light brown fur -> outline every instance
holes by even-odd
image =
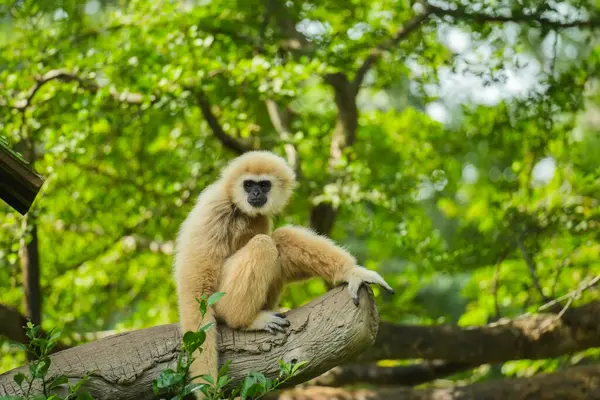
[[[393,291],[378,274],[356,265],[355,258],[330,240],[304,228],[288,226],[272,231],[270,217],[281,212],[291,196],[295,182],[294,173],[283,159],[269,152],[256,151],[247,153],[232,161],[223,171],[219,180],[205,189],[200,195],[195,206],[181,227],[177,240],[175,260],[175,271],[180,317],[183,331],[196,330],[200,325],[219,320],[233,328],[247,330],[282,330],[286,328],[286,318],[271,311],[277,306],[282,288],[285,283],[320,275],[333,283],[347,282],[349,291],[356,303],[358,289],[363,282],[380,284],[388,290]],[[215,328],[209,330],[201,354],[196,356],[191,368],[192,376],[207,374],[216,377],[218,369],[218,352]],[[242,186],[244,179],[269,179],[272,183],[268,201],[263,207],[255,208],[248,204]],[[203,322],[195,299],[203,294],[209,295],[220,290],[226,295],[208,312]],[[204,397],[196,392],[199,399]]]

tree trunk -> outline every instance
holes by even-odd
[[[423,389],[400,388],[387,388],[347,391],[343,389],[326,387],[312,387],[287,390],[279,394],[275,393],[266,395],[265,400],[393,400],[507,400],[596,400],[600,399],[600,365],[577,367],[550,374],[543,374],[529,378],[508,379],[496,380],[465,386]]]
[[[24,295],[24,304],[25,314],[35,325],[41,325],[42,320],[41,313],[42,308],[41,303],[40,274],[40,265],[39,248],[37,227],[33,215],[28,215],[24,220],[26,233],[20,244],[20,258],[22,270],[22,275]],[[31,239],[27,242],[25,238],[30,235]]]
[[[301,374],[291,380],[289,384],[295,384],[308,380],[357,355],[374,342],[379,321],[379,317],[371,290],[361,289],[359,308],[354,305],[345,287],[338,287],[302,307],[291,311],[288,316],[291,326],[287,333],[274,335],[263,332],[249,332],[235,331],[219,325],[219,343],[221,363],[231,361],[229,373],[233,380],[232,385],[238,385],[250,371],[259,371],[270,377],[276,377],[279,371],[278,359],[289,362],[306,360],[310,362]],[[88,373],[94,371],[86,387],[96,400],[143,399],[153,399],[152,382],[165,368],[173,367],[178,353],[181,336],[178,324],[171,324],[115,335],[56,353],[51,356],[53,362],[48,373],[52,376],[63,374],[69,377],[72,384]],[[27,373],[27,366],[0,375],[0,395],[12,395],[20,393],[12,377],[19,372]]]

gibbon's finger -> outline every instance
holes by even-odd
[[[348,290],[350,295],[356,307],[357,306],[359,305],[358,292],[358,288],[359,290],[361,282],[357,282],[351,281],[348,285]]]
[[[269,324],[269,326],[274,330],[281,332],[285,332],[286,330],[285,328],[275,323]]]
[[[368,270],[368,273],[369,277],[364,279],[364,282],[370,284],[377,284],[388,292],[392,294],[395,294],[395,290],[388,285],[387,283],[377,272]]]
[[[275,313],[274,315],[280,318],[287,318],[287,316],[285,314],[281,313]]]
[[[395,294],[395,290],[389,286],[385,280],[380,276],[378,276],[375,282],[371,282],[377,284],[391,294]]]
[[[275,318],[269,323],[271,324],[275,324],[279,326],[290,326],[291,324],[289,320],[281,318]]]
[[[270,325],[265,325],[264,330],[270,333],[271,334],[276,334],[273,329],[272,329]]]

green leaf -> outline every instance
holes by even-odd
[[[225,294],[224,292],[215,292],[215,293],[211,295],[208,299],[208,306],[212,306],[213,305],[221,299]]]
[[[284,362],[285,361],[279,360],[278,361],[280,368],[280,374],[286,377],[290,375],[291,373],[291,365]]]
[[[212,385],[214,385],[214,381],[213,377],[207,374],[206,374],[198,376],[207,382]]]
[[[215,322],[211,322],[206,324],[201,327],[201,330],[205,332],[207,331],[214,326],[215,326]]]
[[[91,372],[88,373],[88,374],[79,380],[73,385],[69,385],[69,393],[72,394],[77,393],[80,389],[85,383],[89,378],[91,374]]]
[[[153,388],[155,383],[157,389],[161,389],[172,388],[178,385],[184,381],[185,377],[184,373],[178,373],[171,369],[164,369],[161,373],[153,382]]]
[[[292,376],[294,375],[302,368],[307,364],[308,364],[308,361],[301,361],[294,364],[291,370],[291,374]]]
[[[94,400],[94,399],[89,392],[82,392],[78,394],[77,397],[78,400]]]
[[[26,379],[26,375],[22,373],[18,373],[14,375],[13,379],[17,384],[17,385],[21,386],[24,380]]]
[[[204,299],[202,299],[198,301],[199,305],[199,309],[203,317],[205,316],[208,308],[208,304],[206,300]]]
[[[203,383],[193,383],[195,384],[190,384],[185,387],[181,394],[185,396],[185,395],[198,391],[200,391],[206,387],[207,385]]]
[[[183,337],[183,343],[187,351],[192,352],[192,353],[198,349],[204,342],[206,338],[206,333],[201,330],[196,332],[186,332]]]
[[[220,376],[217,382],[217,385],[216,385],[218,388],[222,388],[226,386],[226,385],[233,379],[227,376]]]
[[[230,364],[231,364],[231,360],[228,360],[221,366],[218,372],[218,376],[224,376],[228,373]]]
[[[62,375],[55,377],[50,383],[48,386],[49,389],[53,389],[57,387],[68,383],[68,379],[66,376]]]
[[[44,358],[34,363],[30,368],[31,374],[33,378],[44,378],[50,366],[51,362],[49,358],[50,357],[44,357]]]

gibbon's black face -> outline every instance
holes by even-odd
[[[255,180],[244,180],[243,185],[244,189],[247,194],[247,201],[252,207],[259,208],[263,206],[267,203],[268,197],[268,193],[270,192],[272,185],[269,180],[253,181]]]

